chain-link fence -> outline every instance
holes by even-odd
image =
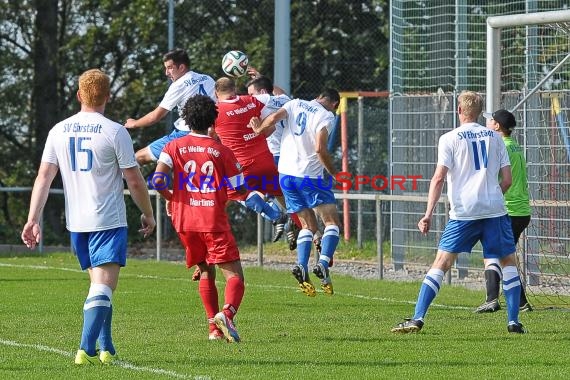
[[[340,125],[330,143],[336,164],[353,175],[417,177],[417,189],[390,186],[378,189],[369,184],[350,191],[425,196],[435,164],[438,137],[457,125],[455,100],[462,89],[485,92],[486,68],[485,22],[489,16],[564,9],[569,7],[568,1],[489,1],[485,3],[463,0],[441,5],[426,1],[291,1],[291,93],[292,97],[313,98],[327,85],[344,92],[369,92],[390,90],[390,97],[346,96],[347,106],[344,116],[346,139],[342,142]],[[568,131],[568,83],[570,69],[566,66],[541,86],[540,90],[517,111],[518,129],[516,137],[524,147],[529,165],[529,181],[534,202],[532,225],[529,229],[526,250],[533,254],[524,260],[529,269],[529,280],[533,280],[533,264],[540,267],[547,258],[567,258],[568,244],[568,137],[563,134]],[[192,70],[207,73],[216,78],[222,76],[221,58],[229,50],[238,49],[247,53],[252,66],[272,77],[274,64],[274,0],[248,0],[213,1],[203,0],[189,2],[175,1],[172,24],[164,13],[165,25],[172,25],[174,46],[184,48],[189,52]],[[513,107],[568,51],[568,36],[553,26],[505,29],[502,33],[503,107]],[[429,264],[435,250],[435,240],[422,238],[415,224],[425,209],[421,202],[382,202],[385,219],[383,237],[391,242],[391,255],[394,266],[399,269],[410,263]],[[375,210],[372,201],[340,200],[339,205],[345,221],[345,235],[364,243],[375,240]],[[231,210],[240,227],[254,225],[256,216],[239,209]],[[3,194],[1,199],[11,207],[26,207],[28,195]],[[65,231],[51,230],[48,218],[45,235],[54,243],[67,244]],[[2,221],[0,233],[7,239],[17,240],[17,230],[7,221]],[[460,260],[459,268],[481,268],[480,258],[474,255]],[[255,243],[254,229],[250,227],[235,234],[242,243]],[[435,231],[443,229],[447,212],[443,203],[436,211]],[[165,36],[157,36],[155,47],[164,45]],[[173,233],[167,235],[170,242],[177,242]],[[240,78],[238,85],[243,86],[246,78]],[[562,262],[558,269],[566,267],[568,263]],[[14,203],[9,197],[19,197]]]
[[[567,9],[566,1],[528,1],[506,2],[490,1],[483,5],[474,1],[463,1],[441,5],[424,2],[392,1],[392,31],[393,61],[391,81],[391,164],[394,172],[414,172],[423,176],[419,192],[426,194],[435,167],[438,137],[457,126],[456,109],[457,94],[466,89],[485,94],[487,77],[486,63],[489,58],[485,34],[487,17]],[[570,131],[567,119],[570,70],[570,65],[562,64],[570,53],[568,41],[568,23],[561,25],[520,25],[501,29],[500,47],[501,92],[500,108],[516,109],[517,127],[513,136],[522,146],[527,159],[529,184],[533,211],[531,223],[520,247],[522,270],[529,285],[541,286],[549,295],[568,290],[570,237],[568,233],[569,211]],[[430,262],[435,251],[435,244],[445,224],[447,211],[445,205],[437,206],[434,230],[436,239],[424,239],[417,231],[416,223],[425,211],[425,205],[402,202],[392,202],[392,258],[396,267],[402,268],[409,264]],[[483,267],[479,247],[469,256],[460,255],[457,265],[461,276],[476,275]]]
[[[348,2],[336,0],[322,1],[293,1],[290,7],[291,82],[290,87],[292,96],[307,99],[314,98],[324,87],[334,87],[341,91],[365,90],[370,91],[386,90],[388,81],[388,53],[385,48],[388,41],[387,19],[388,15],[388,2],[378,1],[358,1]],[[263,73],[273,78],[273,69],[275,64],[274,49],[275,0],[243,0],[219,1],[202,0],[198,1],[175,2],[174,13],[174,45],[188,50],[193,68],[216,77],[222,76],[221,59],[228,50],[241,50],[248,55],[250,64]],[[288,16],[277,14],[280,19]]]

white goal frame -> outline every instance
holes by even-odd
[[[493,112],[500,108],[507,108],[507,100],[502,107],[503,95],[501,91],[502,83],[502,68],[501,51],[503,46],[501,34],[503,28],[526,27],[526,44],[525,48],[526,60],[526,70],[537,62],[532,62],[533,49],[534,49],[532,41],[537,38],[536,32],[529,27],[541,25],[555,29],[570,38],[570,10],[560,10],[556,11],[528,13],[487,17],[486,71],[486,112]],[[525,80],[524,88],[520,89],[522,98],[509,110],[514,113],[529,100],[531,96],[544,87],[544,84],[570,60],[570,51],[565,51],[565,57],[563,52],[556,58],[557,64],[545,74],[540,76],[541,79],[535,78],[531,81],[527,71]],[[537,254],[532,255],[535,259],[529,261],[527,254],[529,249],[527,244],[523,244],[522,261],[519,267],[521,271],[521,278],[525,278],[525,285],[540,285],[542,279],[537,274],[540,270],[536,260]],[[533,206],[542,207],[551,207],[552,201],[533,199]],[[540,244],[538,235],[536,244]]]
[[[560,10],[558,11],[543,12],[487,17],[487,24],[486,73],[486,112],[492,112],[499,108],[501,97],[501,28],[510,27],[565,23],[570,23],[570,10]],[[525,96],[511,111],[515,110],[523,103],[570,58],[570,53],[554,68],[530,91]]]

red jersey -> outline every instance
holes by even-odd
[[[231,149],[235,155],[239,163],[244,167],[251,165],[255,160],[269,160],[273,161],[273,157],[268,148],[265,136],[256,133],[247,125],[253,116],[260,117],[261,111],[266,105],[254,97],[247,95],[242,95],[232,99],[226,100],[218,100],[218,116],[215,122],[215,131],[223,144]]]
[[[174,140],[168,143],[160,155],[159,160],[169,166],[172,170],[173,185],[172,210],[172,219],[174,227],[177,232],[187,231],[204,232],[218,232],[229,231],[230,227],[225,209],[228,198],[227,191],[243,184],[243,177],[241,173],[241,167],[231,150],[208,136],[191,133],[185,136]]]

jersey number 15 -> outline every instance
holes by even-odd
[[[83,142],[91,140],[91,137],[69,137],[69,148],[71,164],[71,170],[74,171],[80,170],[81,171],[89,171],[92,169],[93,161],[93,151],[89,148],[84,146]],[[77,161],[79,157],[83,157],[83,155],[86,155],[86,162],[84,167],[77,167]]]

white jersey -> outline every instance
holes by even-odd
[[[189,71],[170,85],[159,106],[171,112],[176,107],[178,108],[179,118],[173,123],[176,129],[184,131],[189,131],[189,127],[187,126],[182,118],[182,110],[187,100],[191,97],[198,94],[209,96],[216,102],[215,91],[214,92],[215,83],[214,79],[207,75]]]
[[[281,142],[281,150],[283,153],[280,157],[278,168],[279,173],[299,177],[319,178],[322,177],[324,168],[316,153],[315,148],[316,136],[321,129],[326,128],[330,136],[333,127],[335,118],[333,113],[327,110],[319,103],[315,100],[309,101],[294,99],[285,104],[282,108],[287,112],[288,116],[285,120],[285,125]]]
[[[452,131],[446,133],[440,137],[438,148],[438,165],[442,165],[448,168],[447,182],[450,207],[449,218],[457,220],[473,220],[501,216],[506,214],[505,203],[499,181],[499,175],[501,168],[510,165],[508,154],[504,142],[498,133],[476,123],[467,123]]]
[[[65,212],[67,229],[72,232],[92,232],[127,226],[125,202],[123,192],[124,188],[121,169],[129,168],[137,166],[132,141],[126,129],[120,124],[114,122],[97,112],[80,112],[58,123],[50,130],[42,156],[42,162],[52,163],[58,166],[62,177],[65,195]]]
[[[262,94],[254,96],[259,100],[265,104],[265,106],[261,112],[261,120],[280,109],[283,105],[291,100],[287,95],[283,94],[277,95]],[[281,121],[275,124],[275,131],[271,135],[267,136],[267,142],[270,152],[275,156],[280,156],[281,139],[285,125],[285,121]]]

